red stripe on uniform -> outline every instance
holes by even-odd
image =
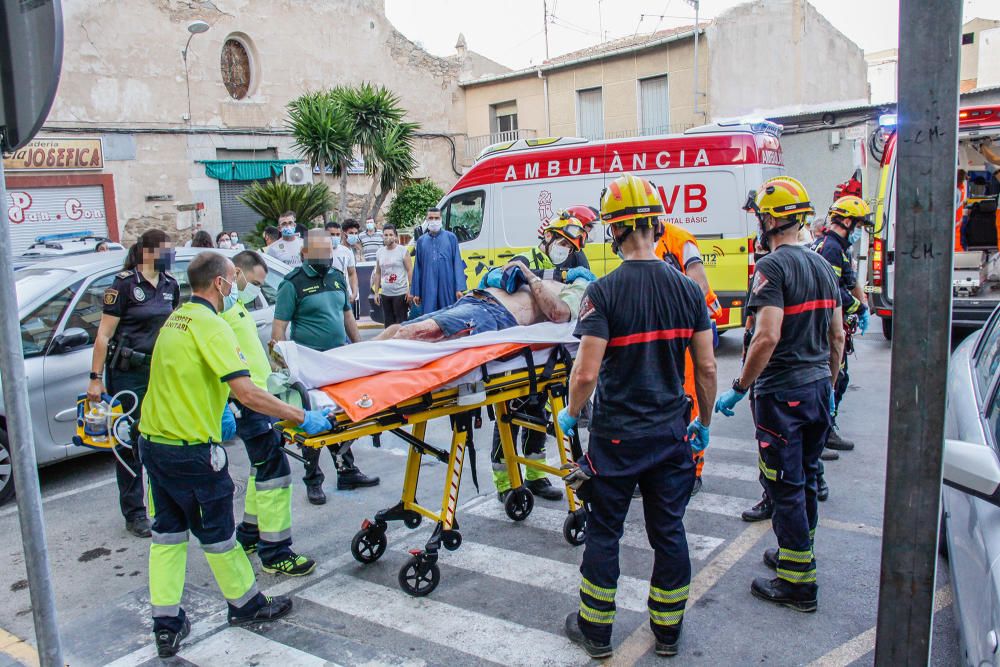
[[[833,309],[836,305],[836,300],[814,300],[792,306],[784,307],[784,315],[792,315],[814,310],[825,309]]]
[[[638,333],[629,335],[611,338],[608,344],[611,347],[625,346],[642,343],[646,343],[661,340],[670,340],[680,338],[691,338],[693,334],[693,328],[681,329],[669,329]]]

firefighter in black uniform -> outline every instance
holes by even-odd
[[[164,231],[153,229],[145,232],[129,250],[122,271],[116,275],[113,284],[105,290],[103,312],[94,346],[90,376],[87,392],[89,400],[98,402],[105,393],[112,395],[125,390],[133,392],[137,398],[127,394],[120,398],[124,411],[135,408],[130,416],[138,425],[141,404],[148,387],[152,353],[159,331],[170,314],[180,304],[180,291],[176,279],[169,274],[174,254],[172,242]],[[151,531],[144,501],[142,474],[136,444],[137,431],[134,425],[131,434],[132,449],[114,445],[121,458],[115,465],[121,511],[126,521],[126,530],[138,537],[151,537]]]
[[[840,297],[834,272],[824,259],[796,242],[799,230],[813,210],[804,186],[793,178],[782,176],[766,181],[759,192],[752,192],[746,208],[755,212],[760,224],[759,242],[771,252],[757,263],[748,306],[754,317],[754,331],[740,375],[716,403],[715,410],[731,417],[734,407],[753,386],[752,408],[758,444],[760,479],[774,505],[772,522],[779,548],[765,551],[764,563],[776,570],[776,579],[755,578],[750,589],[755,597],[805,612],[817,610],[817,591],[814,540],[818,517],[817,482],[820,455],[829,432],[833,407],[833,384],[838,374],[844,339]]]
[[[568,406],[557,416],[564,433],[572,434],[585,402],[596,388],[588,451],[569,471],[563,481],[578,490],[587,507],[586,544],[581,566],[580,607],[566,618],[565,633],[594,659],[610,656],[617,580],[620,574],[618,556],[624,521],[636,486],[641,489],[647,533],[655,554],[648,601],[650,625],[656,639],[655,651],[660,655],[676,655],[692,571],[682,519],[694,485],[695,471],[692,449],[701,450],[708,444],[712,405],[717,385],[712,332],[702,291],[696,283],[657,258],[652,249],[661,234],[663,207],[653,185],[628,173],[609,184],[602,196],[601,215],[625,260],[621,267],[590,285],[582,303],[575,335],[582,339],[570,379]],[[683,388],[685,352],[691,347],[701,418],[690,423],[690,402]]]

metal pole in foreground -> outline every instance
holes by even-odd
[[[0,223],[0,327],[0,377],[7,419],[7,432],[10,444],[20,529],[38,652],[42,667],[64,667],[45,533],[34,440],[28,406],[28,393],[19,328],[18,308],[14,284],[9,223],[3,219]],[[0,163],[0,207],[6,219],[7,197],[2,162]]]
[[[952,0],[901,0],[899,32],[896,255],[894,331],[892,359],[888,454],[875,665],[927,665],[930,656],[942,465],[946,378],[950,348],[950,338],[958,105],[958,80],[962,3]]]

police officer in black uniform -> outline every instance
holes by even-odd
[[[692,450],[707,447],[716,380],[712,331],[702,291],[696,283],[657,258],[652,249],[662,230],[659,220],[664,208],[650,182],[627,173],[610,184],[602,197],[601,213],[626,261],[618,269],[590,285],[582,303],[575,333],[582,341],[571,373],[568,406],[557,415],[563,432],[571,435],[587,397],[596,388],[588,451],[563,479],[578,490],[587,507],[586,543],[581,566],[580,606],[566,617],[565,633],[594,659],[612,655],[610,640],[616,609],[614,600],[619,573],[619,543],[635,487],[641,488],[646,529],[655,554],[648,601],[649,620],[657,655],[676,655],[692,572],[682,519],[696,478]],[[690,346],[695,366],[697,394],[701,416],[689,424],[691,408],[683,387],[685,354]]]
[[[763,562],[776,571],[776,578],[755,578],[750,591],[757,598],[807,613],[817,610],[817,586],[814,540],[818,517],[817,478],[820,456],[830,428],[834,406],[833,385],[838,375],[844,337],[840,295],[833,270],[823,258],[797,243],[798,231],[813,211],[806,189],[795,179],[783,175],[766,181],[759,192],[752,193],[746,208],[754,212],[760,224],[760,244],[771,252],[757,263],[748,306],[754,317],[753,334],[740,375],[716,403],[715,410],[728,416],[752,386],[754,390],[751,404],[758,443],[760,479],[773,503],[773,527],[779,548],[765,550]]]
[[[169,274],[174,254],[172,242],[164,231],[153,229],[142,234],[129,251],[122,271],[117,274],[111,287],[105,289],[103,313],[95,342],[87,394],[90,401],[100,401],[103,393],[112,395],[125,390],[134,392],[136,399],[127,394],[119,397],[125,412],[135,407],[130,416],[138,425],[141,405],[148,386],[152,351],[159,331],[170,314],[180,304],[180,291],[176,279]],[[138,537],[151,537],[151,530],[145,507],[141,467],[136,446],[137,429],[133,426],[130,449],[114,444],[121,459],[115,464],[121,511],[126,521],[126,530]]]

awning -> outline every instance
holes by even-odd
[[[205,160],[197,161],[205,165],[207,176],[223,181],[248,181],[272,178],[282,173],[284,165],[296,163],[300,160],[290,159],[281,160]]]

